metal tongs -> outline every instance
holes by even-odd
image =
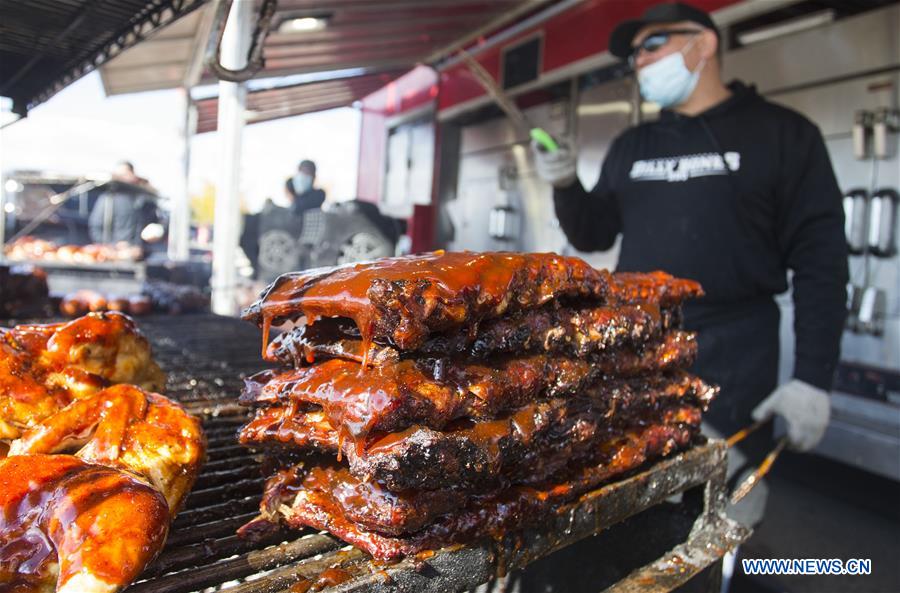
[[[773,449],[769,452],[757,468],[741,483],[732,491],[730,502],[735,505],[744,498],[769,472],[777,459],[788,443],[787,435],[780,438]],[[770,416],[757,421],[740,430],[727,439],[726,444],[730,448],[773,420],[775,416]]]
[[[559,150],[559,143],[551,134],[542,128],[535,126],[499,85],[488,71],[470,54],[464,49],[460,49],[458,53],[466,63],[469,70],[487,93],[512,122],[514,126],[526,132],[542,151],[551,153]]]

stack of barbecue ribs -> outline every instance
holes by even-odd
[[[282,365],[249,378],[240,401],[255,408],[255,415],[240,433],[241,443],[266,452],[268,478],[259,518],[243,528],[244,535],[279,523],[326,530],[384,560],[523,527],[600,484],[652,460],[689,446],[698,436],[701,413],[717,390],[685,371],[696,355],[695,335],[680,329],[680,303],[703,294],[698,284],[662,273],[638,274],[600,272],[579,259],[547,254],[437,252],[350,266],[288,274],[276,280],[244,314],[262,327],[266,343],[270,326],[292,321],[297,324],[267,345],[265,357]]]

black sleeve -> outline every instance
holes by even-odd
[[[312,189],[296,197],[294,203],[294,211],[297,213],[301,213],[313,209],[321,208],[325,200],[325,194],[323,190],[319,189]]]
[[[795,308],[795,358],[794,377],[822,389],[830,390],[839,356],[841,338],[846,316],[846,287],[848,280],[848,269],[842,198],[821,133],[811,123],[804,121],[803,125],[787,132],[780,187],[778,237],[782,255],[786,265],[793,273],[793,297]]]
[[[554,204],[556,216],[570,244],[578,250],[584,252],[605,250],[612,247],[622,227],[619,205],[611,186],[611,179],[614,161],[616,157],[616,143],[613,143],[601,169],[600,178],[591,192],[587,192],[577,178],[573,184],[567,187],[554,189]]]
[[[108,193],[103,192],[98,198],[88,216],[88,227],[90,240],[94,243],[99,243],[102,241],[104,221],[104,211],[107,206],[107,202],[111,199]]]

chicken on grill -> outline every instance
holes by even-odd
[[[0,592],[115,593],[129,585],[162,548],[170,523],[183,505],[205,457],[205,437],[198,421],[170,399],[144,390],[162,388],[165,377],[150,355],[150,347],[127,316],[114,313],[89,315],[65,324],[19,326],[0,333],[0,437],[8,442],[0,452]]]
[[[9,329],[0,329],[0,441],[17,438],[21,431],[33,426],[73,401],[92,395],[112,384],[128,383],[153,391],[163,390],[166,377],[152,358],[149,343],[139,332],[130,318],[118,313],[89,314],[89,315],[66,323],[42,325],[22,325]]]
[[[91,396],[75,401],[28,430],[10,445],[9,456],[60,453],[71,453],[87,462],[126,470],[144,479],[165,497],[172,517],[177,513],[189,492],[204,459],[205,438],[198,420],[187,413],[178,405],[158,394],[146,392],[132,385],[116,385]]]
[[[15,456],[0,460],[0,590],[13,593],[114,593],[133,581],[163,546],[170,520],[168,508],[163,494],[127,472],[88,463],[70,455],[39,455],[35,456]]]

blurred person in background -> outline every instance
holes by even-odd
[[[295,214],[301,215],[308,210],[321,208],[325,200],[325,192],[321,189],[314,187],[316,175],[316,164],[310,160],[304,160],[299,163],[297,172],[285,182],[285,189],[287,196],[291,202],[291,208]]]
[[[129,161],[122,161],[115,168],[104,192],[100,195],[89,216],[89,234],[93,243],[111,244],[123,242],[140,246],[142,242],[155,243],[162,239],[165,232],[160,220],[156,203],[156,191],[145,178],[136,175],[134,167]]]

